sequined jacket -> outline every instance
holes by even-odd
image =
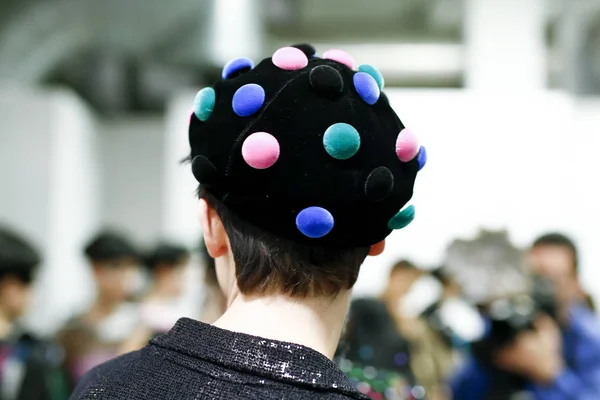
[[[71,396],[70,400],[161,400],[165,399],[190,400],[212,399],[241,400],[249,399],[272,400],[320,399],[335,400],[347,399],[370,400],[366,396],[357,391],[335,364],[320,353],[300,345],[270,340],[217,328],[191,319],[180,319],[169,333],[156,337],[142,350],[127,354],[97,367],[84,376]]]

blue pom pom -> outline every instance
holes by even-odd
[[[231,60],[223,67],[222,74],[222,79],[228,79],[234,77],[234,75],[238,75],[242,72],[253,69],[254,65],[253,61],[247,58],[236,58]]]
[[[411,205],[399,212],[390,219],[388,223],[388,228],[393,229],[402,229],[408,225],[414,220],[415,214],[415,206]]]
[[[371,105],[375,104],[378,100],[380,96],[380,90],[377,82],[372,76],[367,73],[363,72],[357,72],[354,76],[353,80],[355,88],[358,93],[361,97],[367,104]]]
[[[323,142],[325,149],[330,156],[339,160],[344,160],[353,156],[359,149],[361,140],[358,131],[351,125],[344,123],[337,123],[330,126],[326,131],[323,137]]]
[[[194,102],[194,113],[199,120],[204,122],[209,118],[212,113],[214,109],[215,104],[216,96],[214,89],[210,87],[208,87],[199,91],[196,96]]]
[[[299,231],[304,235],[310,238],[320,238],[328,234],[333,229],[334,223],[334,219],[331,213],[325,209],[320,207],[310,207],[301,211],[296,218],[296,225]]]
[[[246,84],[238,89],[233,96],[232,105],[234,111],[238,116],[245,117],[251,116],[261,108],[265,99],[265,91],[259,84]]]
[[[371,65],[367,64],[363,64],[358,67],[358,71],[366,73],[373,77],[377,83],[380,90],[381,92],[384,88],[385,83],[383,75],[376,69],[376,68]]]
[[[418,160],[419,170],[420,170],[426,165],[427,159],[427,154],[426,149],[424,146],[420,146],[420,149],[418,155]]]

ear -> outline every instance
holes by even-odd
[[[215,259],[227,253],[229,244],[225,230],[221,221],[215,209],[207,203],[205,199],[200,199],[198,207],[199,216],[201,227],[203,233],[205,245],[210,256]]]
[[[383,252],[385,248],[385,239],[371,246],[368,256],[377,256],[383,253]]]

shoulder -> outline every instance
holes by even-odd
[[[596,338],[600,338],[600,321],[595,313],[589,309],[583,306],[575,306],[570,309],[570,315],[571,329],[582,335]]]
[[[111,382],[114,378],[116,376],[122,377],[127,375],[134,364],[140,360],[142,353],[141,351],[136,351],[118,357],[112,360],[102,364],[94,368],[85,374],[79,381],[75,390],[70,398],[72,400],[86,399],[90,391],[96,388],[104,387]]]
[[[484,393],[489,383],[489,378],[487,373],[475,359],[469,359],[466,363],[450,380],[450,384],[454,398],[461,399],[475,399]]]

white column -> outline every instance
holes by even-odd
[[[181,164],[182,159],[190,155],[190,148],[188,138],[188,131],[189,119],[195,93],[190,92],[180,94],[174,97],[168,105],[165,121],[164,152],[164,180],[163,217],[162,232],[164,237],[172,240],[185,242],[189,246],[197,247],[200,239],[200,226],[197,214],[197,198],[196,194],[198,183],[192,175],[190,164]]]
[[[547,69],[547,58],[545,40],[546,0],[465,0],[466,16],[464,29],[466,48],[466,64],[465,83],[468,88],[477,89],[506,90],[539,90],[546,87]]]
[[[207,57],[211,63],[220,66],[232,59],[238,57],[248,57],[257,62],[264,57],[263,50],[263,24],[259,1],[255,0],[211,0],[210,5],[210,12],[206,21],[205,41],[204,48]]]

